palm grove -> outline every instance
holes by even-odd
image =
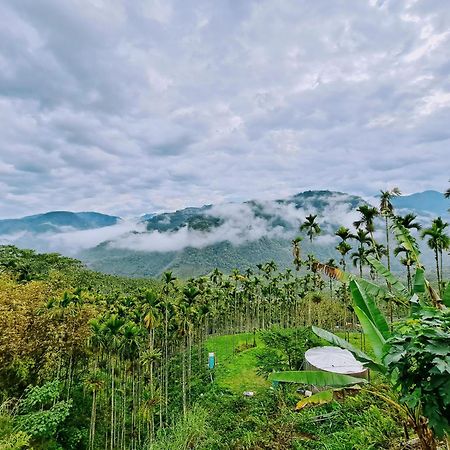
[[[378,317],[385,314],[389,330],[382,327],[383,343],[393,342],[388,351],[373,345],[377,360],[370,362],[356,352],[356,357],[384,374],[412,369],[404,362],[407,354],[401,351],[406,321],[414,316],[417,321],[439,329],[440,337],[449,338],[450,317],[448,311],[450,291],[445,280],[444,256],[450,247],[447,224],[440,216],[424,229],[413,214],[397,215],[391,201],[400,190],[381,191],[379,208],[362,204],[358,209],[359,217],[352,230],[342,226],[335,231],[339,260],[318,261],[313,254],[302,255],[302,238],[313,242],[321,233],[319,218],[310,213],[299,226],[300,235],[292,240],[293,268],[281,271],[272,260],[241,272],[225,274],[216,269],[207,275],[186,280],[178,279],[169,271],[159,280],[127,279],[88,271],[78,261],[55,254],[40,254],[10,246],[0,247],[0,313],[2,317],[2,332],[0,336],[0,389],[1,399],[0,448],[44,448],[133,449],[156,448],[161,435],[189,413],[214,384],[212,374],[206,367],[207,342],[211,335],[230,335],[276,329],[303,329],[313,326],[318,330],[357,330],[359,321],[370,338],[359,313],[364,298]],[[390,383],[399,405],[406,405],[405,422],[419,436],[422,448],[436,448],[436,438],[443,438],[448,431],[450,362],[448,348],[429,343],[436,353],[433,365],[424,365],[418,377],[438,379],[428,392],[419,392],[406,376]],[[430,272],[432,282],[426,280],[416,239],[422,238],[434,255],[435,266]],[[398,258],[404,268],[404,285],[390,273],[393,258]],[[429,417],[430,394],[439,403],[432,408],[441,412],[442,418]],[[410,396],[414,396],[421,406],[416,408]],[[393,348],[399,348],[399,355],[392,357]],[[417,417],[407,421],[412,410]],[[319,331],[320,338],[330,337]],[[334,344],[347,345],[335,339]]]

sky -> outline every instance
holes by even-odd
[[[0,0],[0,218],[15,217],[52,210],[97,211],[125,216],[233,201],[281,198],[309,189],[327,189],[367,196],[398,185],[406,194],[427,189],[446,190],[450,176],[450,11],[448,0],[316,0],[312,1],[284,0],[133,0]]]

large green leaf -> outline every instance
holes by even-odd
[[[364,332],[372,347],[374,353],[379,362],[381,361],[383,356],[383,348],[386,342],[383,336],[376,326],[366,314],[362,309],[355,305],[354,306],[354,310],[359,320]]]
[[[442,297],[442,300],[445,306],[450,307],[450,282],[447,282],[447,284]]]
[[[385,367],[375,361],[365,353],[355,347],[344,339],[343,339],[328,331],[322,329],[312,325],[312,330],[315,334],[328,342],[337,346],[348,350],[354,355],[356,359],[363,363],[364,366],[376,371],[384,373],[385,371]]]
[[[384,277],[391,287],[394,290],[402,296],[407,297],[409,293],[407,289],[382,263],[377,259],[369,255],[367,256],[367,260],[377,272],[379,274]]]
[[[416,270],[414,279],[414,283],[413,287],[414,293],[424,293],[426,289],[424,272],[423,268],[418,267]]]
[[[334,387],[338,387],[351,386],[357,384],[367,383],[367,380],[363,378],[358,378],[348,375],[322,371],[286,371],[282,372],[275,372],[269,375],[268,379],[271,381],[303,384],[323,387],[327,386]]]
[[[388,291],[386,287],[378,285],[367,280],[363,278],[358,277],[354,275],[350,275],[350,279],[358,281],[359,285],[364,288],[367,293],[374,298],[377,298],[385,300],[389,299],[390,300],[397,304],[407,305],[408,303],[407,299],[403,298],[399,296],[395,296],[390,292]]]
[[[295,409],[300,410],[309,405],[321,405],[329,403],[333,400],[334,396],[333,390],[326,390],[314,394],[309,397],[304,398],[298,402]]]
[[[390,228],[394,231],[395,237],[399,244],[401,246],[410,252],[411,259],[413,259],[417,266],[423,266],[420,262],[420,252],[417,244],[415,239],[411,235],[408,229],[401,224],[397,221],[393,221]]]
[[[390,337],[390,333],[388,324],[385,318],[376,305],[372,297],[360,286],[358,281],[352,280],[350,283],[350,288],[355,305],[361,309],[374,324],[385,340]]]

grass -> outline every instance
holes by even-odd
[[[236,335],[229,335],[213,337],[207,341],[207,350],[216,354],[216,359],[215,380],[219,386],[230,389],[235,393],[241,393],[247,391],[259,391],[270,387],[270,383],[256,373],[256,354],[265,346],[257,334],[254,338],[253,333],[244,333]],[[255,342],[257,346],[240,351],[239,348],[246,345],[251,345]]]
[[[216,366],[214,375],[216,383],[220,386],[229,389],[235,393],[241,394],[245,391],[254,391],[256,392],[267,389],[271,385],[268,381],[256,373],[256,367],[257,363],[256,354],[262,350],[265,346],[258,334],[248,333],[242,333],[234,335],[225,335],[212,337],[207,340],[207,348],[209,352],[214,352],[216,356]],[[355,332],[346,333],[338,332],[337,335],[343,338],[347,338],[351,344],[373,356],[372,351],[366,339],[362,341],[361,333]],[[255,344],[256,343],[255,347],[250,348],[240,351],[243,346]]]

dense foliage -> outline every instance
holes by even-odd
[[[225,274],[216,269],[206,275],[181,281],[168,271],[158,280],[121,278],[90,271],[78,261],[55,254],[40,254],[10,246],[0,247],[0,449],[165,449],[176,448],[227,449],[311,448],[354,449],[383,448],[408,437],[410,432],[418,434],[423,449],[436,449],[436,438],[444,438],[449,430],[449,289],[442,270],[448,245],[445,222],[440,218],[422,232],[436,256],[436,284],[429,283],[422,265],[417,240],[411,233],[415,217],[395,217],[390,201],[395,191],[383,192],[381,210],[385,225],[385,246],[376,241],[375,219],[380,210],[362,204],[354,231],[341,226],[336,232],[341,260],[318,261],[313,254],[302,257],[302,239],[312,242],[322,231],[313,213],[300,226],[306,236],[292,240],[293,268],[281,272],[273,261]],[[305,351],[325,341],[349,349],[375,375],[369,384],[346,375],[302,370]],[[407,261],[405,283],[389,272],[392,254],[401,255]],[[319,393],[306,401],[292,384],[300,381],[305,387],[333,386],[329,394]],[[217,368],[208,370],[206,354],[217,351]],[[273,390],[267,379],[283,383]],[[351,241],[357,244],[352,254]]]

